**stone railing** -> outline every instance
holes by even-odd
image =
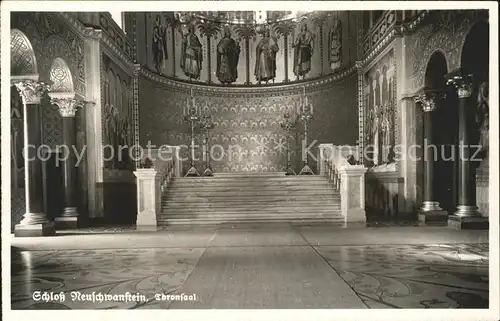
[[[318,165],[320,175],[326,176],[333,185],[334,190],[340,193],[341,203],[341,210],[346,222],[366,222],[365,203],[365,175],[367,168],[362,165],[358,165],[359,159],[359,152],[357,146],[336,146],[332,144],[320,144],[319,149]]]
[[[161,201],[163,192],[168,188],[168,185],[174,177],[181,177],[182,160],[179,155],[180,150],[180,146],[170,146],[160,150],[156,149],[148,149],[143,155],[143,168],[137,169],[134,173],[137,180],[137,218],[136,225],[138,229],[156,229],[157,223],[157,216],[161,210]]]

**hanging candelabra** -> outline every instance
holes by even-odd
[[[187,103],[187,104],[184,110],[184,120],[190,123],[191,147],[190,167],[185,176],[186,177],[190,177],[201,176],[195,166],[195,128],[198,123],[200,119],[198,106],[197,108],[196,103],[193,93],[193,91],[191,88],[191,107],[189,101],[189,97]]]
[[[314,175],[314,173],[308,164],[308,154],[307,150],[308,138],[308,123],[312,120],[313,116],[313,105],[309,103],[305,91],[305,85],[303,88],[303,96],[301,102],[299,106],[300,110],[300,118],[304,126],[304,140],[303,149],[302,154],[303,152],[303,161],[304,165],[298,175]]]
[[[296,120],[292,121],[291,116],[289,112],[284,113],[284,121],[280,123],[281,128],[284,129],[287,134],[286,137],[287,146],[286,150],[287,154],[287,161],[286,166],[285,175],[296,175],[296,174],[291,164],[291,152],[290,154],[291,146],[291,133],[296,127]]]
[[[203,176],[213,176],[213,172],[211,168],[210,161],[210,155],[209,134],[210,132],[215,126],[212,120],[212,116],[208,114],[204,114],[201,120],[201,128],[204,134],[205,158],[206,156],[205,163],[205,170],[203,174]]]

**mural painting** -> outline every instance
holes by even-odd
[[[293,71],[298,81],[301,76],[304,80],[306,75],[311,69],[311,58],[313,54],[314,42],[314,36],[308,29],[307,24],[303,24],[301,28],[301,32],[297,37],[293,45],[294,49],[294,66]]]
[[[221,83],[228,84],[232,83],[236,81],[238,77],[237,68],[239,60],[240,52],[240,48],[239,44],[235,40],[231,38],[231,32],[229,26],[225,26],[223,31],[224,37],[220,41],[217,46],[217,77]]]
[[[395,131],[395,97],[394,93],[395,75],[394,50],[392,49],[382,57],[366,72],[364,77],[365,113],[365,147],[367,146],[366,156],[367,166],[377,166],[394,162]]]

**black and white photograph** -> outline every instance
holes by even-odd
[[[1,46],[2,248],[2,314],[9,320],[86,318],[91,320],[140,318],[194,320],[499,320],[498,93],[498,3],[483,1],[6,1],[1,4]],[[90,314],[46,310],[86,310]]]

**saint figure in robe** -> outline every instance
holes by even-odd
[[[185,75],[191,79],[199,79],[202,67],[203,55],[202,47],[201,43],[199,39],[195,33],[194,24],[189,24],[188,31],[183,37],[181,45],[181,67]]]
[[[240,48],[238,42],[231,38],[230,30],[228,26],[224,26],[224,37],[220,41],[217,46],[217,77],[221,83],[225,84],[229,84],[235,82],[238,76],[237,71],[238,60],[239,62]]]
[[[270,36],[270,32],[267,28],[264,33],[264,36],[258,44],[256,50],[256,58],[255,69],[254,74],[259,84],[263,81],[268,82],[269,80],[273,80],[276,76],[276,55],[279,49],[277,43],[277,39],[273,37],[272,39]]]

